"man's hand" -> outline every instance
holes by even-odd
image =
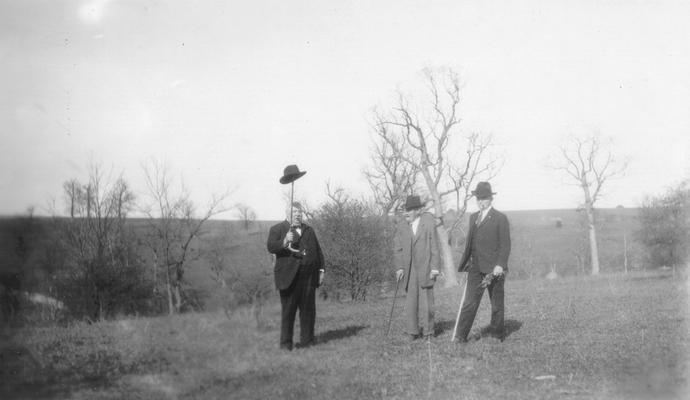
[[[318,281],[318,285],[321,286],[323,282],[325,274],[325,272],[324,270],[320,270],[319,273]]]
[[[395,272],[396,276],[396,281],[398,282],[403,278],[404,274],[402,267]]]
[[[434,280],[435,280],[438,275],[440,275],[440,272],[438,270],[432,269],[430,273],[430,275],[429,279]]]
[[[503,274],[504,272],[502,267],[500,266],[495,266],[493,270],[493,275],[495,276],[499,276]]]
[[[293,241],[294,239],[294,234],[292,231],[288,231],[283,241],[284,248],[285,247],[287,247],[288,243]]]
[[[479,288],[483,289],[486,288],[491,285],[494,279],[494,275],[492,274],[486,274],[482,280],[479,286]]]

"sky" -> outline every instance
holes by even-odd
[[[0,215],[17,215],[34,206],[37,214],[51,214],[51,203],[62,212],[62,183],[69,179],[87,180],[89,162],[96,162],[112,176],[122,175],[138,194],[145,191],[142,165],[153,160],[167,164],[172,175],[184,181],[194,201],[203,206],[212,194],[230,190],[229,203],[244,203],[255,209],[258,219],[282,219],[287,186],[279,184],[285,165],[294,164],[308,173],[294,184],[295,196],[315,206],[326,200],[326,183],[365,197],[369,192],[362,170],[367,166],[374,138],[369,123],[373,106],[391,107],[395,90],[417,80],[423,67],[450,67],[459,73],[463,86],[460,131],[491,134],[495,153],[505,157],[504,166],[491,182],[497,194],[494,206],[504,210],[575,208],[582,202],[580,190],[547,164],[567,135],[597,133],[611,140],[615,156],[630,160],[626,175],[606,186],[599,207],[633,207],[690,177],[690,32],[687,28],[690,3],[679,1],[343,1],[240,1],[0,0]],[[232,210],[217,217],[236,218]]]

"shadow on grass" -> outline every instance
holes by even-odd
[[[316,343],[321,344],[334,340],[342,339],[348,337],[357,335],[360,331],[368,327],[364,325],[354,325],[343,328],[331,330],[322,333],[317,336]]]
[[[510,336],[513,332],[518,331],[521,327],[523,323],[519,321],[511,319],[507,319],[504,323],[504,330],[505,334],[504,337]],[[492,332],[489,326],[485,326],[481,328],[480,333],[481,337],[491,336]]]
[[[443,320],[441,321],[437,321],[435,324],[435,335],[437,336],[444,333],[448,331],[452,332],[454,328],[455,322],[454,320]]]
[[[454,320],[443,320],[437,322],[435,326],[435,334],[439,335],[447,331],[451,332],[454,328],[455,322]],[[519,330],[523,323],[519,321],[512,319],[507,319],[504,323],[505,337],[507,337],[514,332]],[[481,328],[480,333],[482,337],[490,335],[490,331],[488,326]]]

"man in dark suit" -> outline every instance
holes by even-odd
[[[431,214],[423,212],[423,206],[419,196],[407,196],[405,207],[405,218],[407,223],[400,223],[396,232],[394,253],[395,263],[397,267],[396,276],[398,282],[405,277],[405,289],[407,293],[405,305],[405,330],[409,339],[414,340],[420,336],[419,317],[421,315],[422,325],[422,334],[428,341],[434,333],[434,297],[433,288],[435,280],[439,273],[440,260],[435,220]]]
[[[279,291],[281,302],[281,325],[280,348],[292,351],[293,345],[293,336],[295,317],[298,309],[300,316],[300,347],[306,347],[314,344],[314,331],[316,311],[315,304],[315,289],[320,286],[324,277],[324,258],[314,230],[308,225],[302,222],[302,212],[301,205],[295,201],[292,207],[288,206],[286,220],[270,228],[267,244],[268,251],[275,255],[274,275],[276,287]]]
[[[479,182],[472,194],[476,196],[479,211],[470,216],[469,227],[464,253],[459,265],[458,271],[468,273],[458,329],[458,337],[461,342],[466,342],[485,288],[487,287],[491,303],[491,320],[489,328],[491,335],[502,341],[505,335],[504,326],[504,286],[505,276],[508,271],[508,261],[511,245],[509,223],[505,215],[492,207],[493,193],[489,182]]]

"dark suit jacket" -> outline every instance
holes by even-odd
[[[285,236],[290,229],[290,223],[286,220],[271,227],[269,233],[267,244],[267,250],[276,256],[274,268],[274,273],[275,283],[278,290],[283,290],[288,288],[292,283],[301,265],[303,270],[314,275],[314,285],[318,287],[318,271],[325,268],[323,255],[314,230],[309,226],[305,224],[301,225],[302,234],[299,240],[299,249],[305,249],[305,255],[301,257],[283,247],[283,240]]]
[[[473,266],[483,273],[488,273],[492,272],[494,267],[498,265],[508,272],[508,259],[510,252],[511,246],[509,222],[506,215],[492,208],[482,222],[478,226],[476,222],[479,216],[479,212],[474,213],[470,216],[469,227],[469,232],[466,239],[465,251],[459,265],[458,271],[462,272],[466,272]]]
[[[406,221],[399,222],[396,234],[394,252],[396,268],[402,268],[405,272],[405,288],[408,289],[411,268],[415,268],[417,274],[420,286],[433,286],[434,281],[429,279],[430,272],[433,268],[440,271],[440,257],[434,217],[428,213],[424,213],[419,216],[420,219],[416,234],[413,234],[411,227]]]

